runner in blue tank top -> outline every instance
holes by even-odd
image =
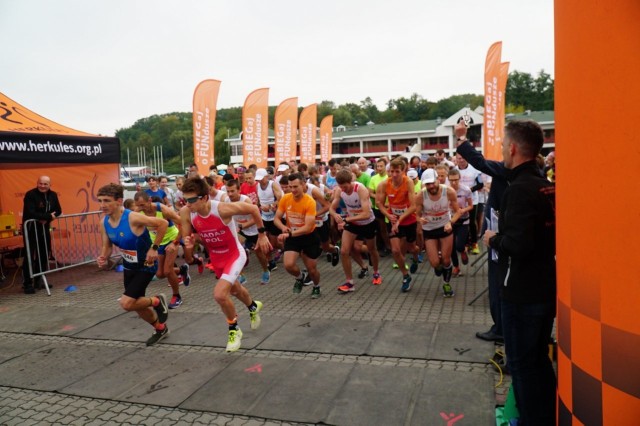
[[[145,297],[146,288],[157,270],[158,248],[167,230],[168,224],[166,220],[156,217],[151,217],[141,214],[133,214],[122,206],[124,189],[121,185],[112,183],[100,188],[97,195],[100,208],[105,215],[101,228],[102,239],[103,243],[101,252],[97,259],[97,265],[101,268],[106,267],[114,245],[118,247],[122,254],[124,270],[124,293],[119,300],[122,308],[126,311],[135,311],[145,321],[152,325],[156,331],[145,343],[149,346],[161,341],[169,332],[166,322],[168,315],[168,309],[165,295],[161,294],[151,297]],[[151,227],[156,229],[155,239],[152,243],[147,227]]]

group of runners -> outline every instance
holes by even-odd
[[[229,330],[226,350],[232,352],[240,349],[242,336],[232,295],[248,308],[251,330],[260,327],[262,302],[254,300],[243,283],[247,281],[241,272],[254,252],[262,269],[260,284],[268,284],[279,259],[294,280],[292,293],[300,294],[305,286],[311,287],[311,299],[321,297],[321,278],[317,263],[324,252],[334,267],[341,263],[346,280],[336,288],[342,294],[355,292],[352,261],[359,265],[358,280],[371,276],[371,285],[382,285],[378,247],[390,252],[402,277],[401,292],[410,292],[425,249],[427,257],[437,276],[441,276],[444,297],[454,296],[451,277],[459,273],[458,254],[465,265],[468,261],[467,256],[469,213],[473,207],[472,190],[461,182],[462,171],[448,165],[444,155],[439,165],[420,164],[412,168],[404,157],[377,159],[375,173],[364,157],[350,163],[331,160],[325,173],[317,166],[287,162],[270,169],[248,167],[202,177],[194,170],[176,182],[178,191],[163,190],[155,177],[148,178],[149,188],[145,191],[138,191],[125,208],[123,186],[108,184],[98,190],[98,200],[105,217],[102,225],[103,247],[97,262],[100,267],[106,267],[114,245],[119,248],[123,258],[125,291],[119,302],[125,311],[134,311],[155,329],[146,345],[156,344],[170,332],[166,324],[169,309],[176,309],[182,302],[178,284],[190,285],[189,265],[197,265],[201,273],[206,265],[217,276],[213,296],[227,319]],[[164,294],[146,297],[146,288],[154,276],[167,278],[174,294],[169,301]],[[175,261],[182,246],[185,263],[178,268]],[[195,254],[198,245],[203,249],[208,262]]]

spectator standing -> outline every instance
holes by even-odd
[[[29,223],[23,230],[25,254],[25,261],[28,256],[31,260],[34,273],[42,272],[48,269],[48,262],[50,255],[51,244],[50,225],[53,220],[62,214],[61,206],[56,192],[50,189],[51,184],[50,177],[42,175],[38,178],[37,186],[25,194],[23,208],[23,224],[30,219],[36,219],[36,223]],[[39,285],[34,286],[33,280],[29,272],[28,264],[24,263],[23,268],[23,289],[25,294],[34,294]],[[26,253],[28,241],[29,252]]]

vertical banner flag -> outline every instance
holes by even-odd
[[[275,112],[274,122],[275,144],[275,164],[277,165],[283,161],[296,160],[297,138],[298,98],[288,98],[280,103]]]
[[[495,42],[489,49],[486,57],[485,70],[484,111],[483,140],[483,149],[485,158],[498,161],[502,159],[502,153],[500,144],[496,140],[496,136],[498,113],[498,92],[501,63],[501,52],[502,42]]]
[[[329,115],[324,117],[320,125],[320,160],[326,164],[330,160],[332,152],[332,138],[333,116]]]
[[[497,99],[497,114],[495,134],[495,143],[501,148],[504,136],[505,120],[505,93],[509,70],[509,62],[504,62],[500,64],[500,69],[498,82]]]
[[[209,166],[214,163],[214,142],[215,130],[216,108],[219,89],[221,82],[217,80],[208,79],[199,83],[194,92],[193,99],[193,137],[194,163],[197,165],[199,174],[205,176],[209,175]]]
[[[243,162],[245,166],[256,164],[258,168],[266,168],[268,164],[268,100],[269,88],[262,88],[254,91],[248,95],[243,106],[242,117]]]
[[[300,163],[315,164],[316,148],[317,118],[317,104],[314,103],[304,108],[300,115],[299,125],[300,137]]]

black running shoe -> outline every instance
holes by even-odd
[[[274,271],[278,268],[275,260],[270,260],[268,264],[268,268],[270,272],[273,271]]]
[[[306,281],[307,275],[303,273],[303,275],[300,279],[296,279],[296,280],[293,287],[293,293],[297,294],[301,293],[304,283],[305,279]]]
[[[166,295],[162,294],[157,295],[157,296],[160,302],[158,306],[153,307],[153,308],[157,314],[158,319],[159,323],[163,324],[167,321],[168,315],[168,307],[166,299]]]
[[[154,345],[163,339],[169,334],[169,330],[167,326],[162,330],[156,330],[152,336],[146,341],[146,346],[150,346]]]
[[[369,269],[367,268],[362,268],[358,275],[359,280],[360,279],[364,278],[369,275]]]
[[[190,280],[189,267],[186,263],[182,265],[181,264],[179,273],[183,278],[183,283],[185,287],[190,285]]]
[[[340,247],[336,245],[334,248],[333,254],[332,252],[331,255],[331,262],[332,266],[336,266],[339,262],[339,259]]]

